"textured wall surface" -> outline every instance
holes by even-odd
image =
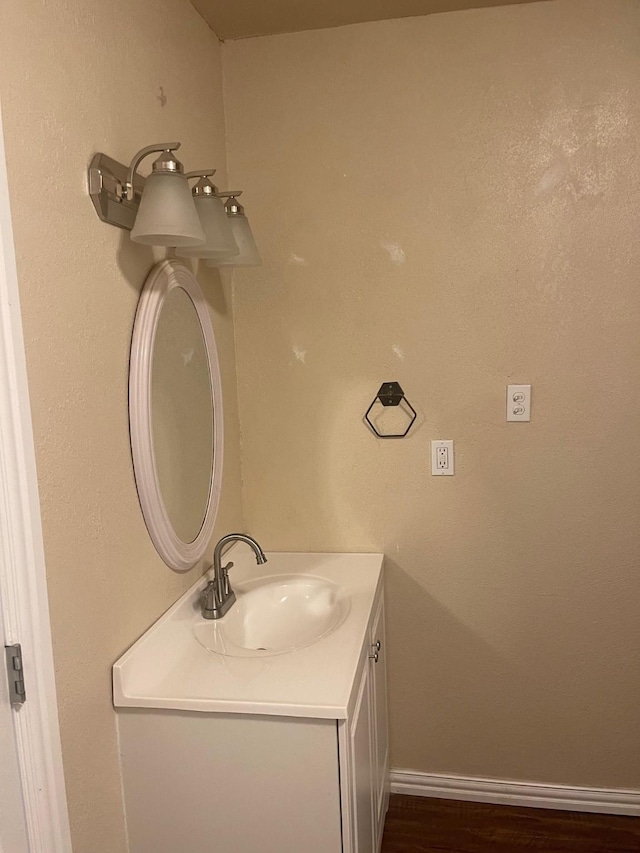
[[[640,250],[640,5],[632,0],[559,0],[227,43],[224,47],[227,136],[231,182],[240,182],[266,265],[237,274],[234,298],[243,453],[244,511],[248,529],[271,549],[383,549],[387,556],[392,764],[424,770],[583,785],[640,787],[640,622],[638,618],[640,546]],[[366,430],[361,417],[382,381],[399,380],[419,414],[418,426],[405,441],[379,442]],[[533,422],[505,424],[505,384],[533,382]],[[457,470],[453,478],[430,477],[429,439],[455,439]]]
[[[225,166],[220,50],[218,41],[187,0],[112,0],[104,5],[72,0],[25,0],[17,4],[2,3],[0,81],[40,488],[65,769],[75,853],[122,853],[125,844],[114,714],[111,704],[110,665],[197,577],[198,568],[184,576],[173,574],[160,560],[145,529],[136,494],[128,440],[127,387],[129,344],[139,290],[154,260],[151,250],[131,243],[127,235],[98,221],[86,192],[86,165],[98,149],[126,163],[142,145],[177,138],[184,144],[179,154],[188,167]],[[222,365],[226,410],[226,474],[217,534],[240,525],[239,456],[232,321],[229,295],[210,270],[199,277],[210,300]]]

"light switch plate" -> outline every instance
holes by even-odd
[[[531,419],[531,384],[507,385],[506,408],[506,420],[509,422],[529,422]]]

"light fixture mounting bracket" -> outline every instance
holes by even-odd
[[[92,159],[88,171],[88,186],[90,195],[98,216],[102,221],[125,230],[132,230],[135,220],[146,179],[136,172],[133,177],[133,199],[127,200],[127,183],[129,179],[129,167],[117,161],[102,153],[96,153]]]

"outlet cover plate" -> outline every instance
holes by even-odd
[[[453,440],[433,440],[431,443],[431,474],[434,476],[450,476],[454,475],[454,444]]]

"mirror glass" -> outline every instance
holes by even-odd
[[[187,543],[193,542],[202,528],[208,504],[213,466],[214,440],[213,401],[206,347],[198,315],[190,296],[180,287],[174,287],[166,296],[158,319],[152,357],[151,386],[151,429],[158,484],[168,517],[179,539]]]
[[[176,572],[187,572],[200,561],[210,546],[221,496],[224,446],[222,391],[219,363],[210,308],[190,268],[180,260],[167,259],[155,265],[147,277],[138,302],[131,344],[129,382],[129,421],[133,466],[142,515],[152,541],[166,565]]]

